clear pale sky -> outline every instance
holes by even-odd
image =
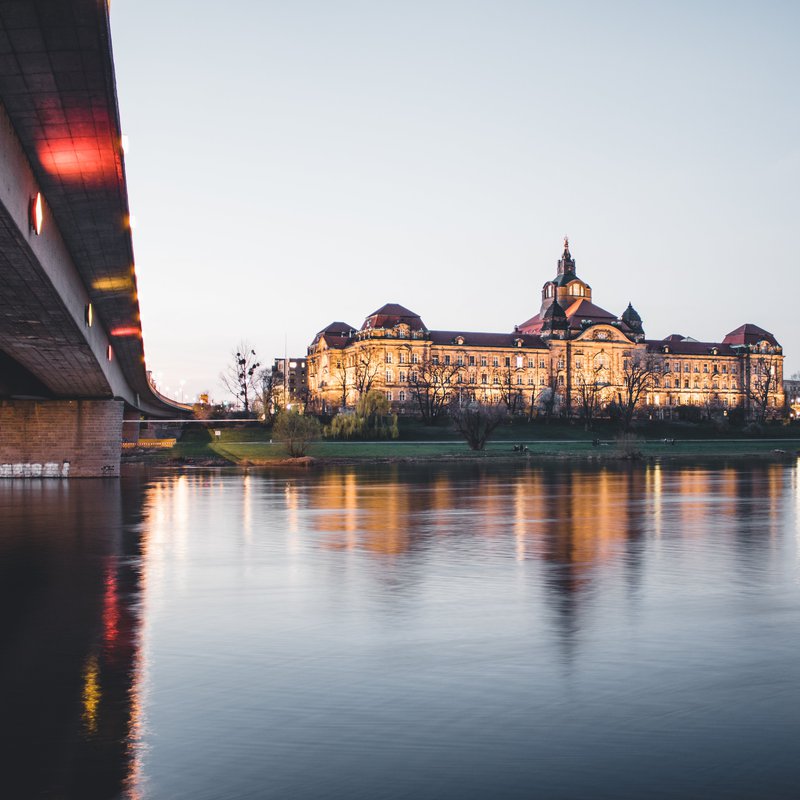
[[[334,319],[357,326],[384,302],[399,302],[420,314],[430,328],[506,331],[538,311],[542,283],[553,277],[566,233],[581,277],[592,285],[596,304],[620,314],[631,300],[652,339],[678,333],[716,342],[745,321],[772,331],[786,349],[786,375],[800,368],[797,296],[800,289],[800,104],[798,100],[800,5],[796,2],[531,2],[341,1],[113,0],[111,15],[122,125],[131,142],[127,166],[147,364],[175,394],[182,379],[187,397],[207,389],[224,400],[218,377],[237,341],[248,338],[265,364],[285,352],[301,356],[316,332]]]

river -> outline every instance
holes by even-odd
[[[130,468],[119,481],[0,480],[0,569],[5,798],[223,798],[420,798],[797,798],[800,682],[800,492],[797,462],[712,465],[387,466],[298,472],[215,470],[172,472]]]

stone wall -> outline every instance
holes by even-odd
[[[123,411],[124,402],[115,400],[61,400],[47,401],[7,400],[0,402],[0,477],[115,477],[119,475]]]

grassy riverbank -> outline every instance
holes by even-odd
[[[756,457],[761,458],[788,458],[796,456],[800,447],[800,439],[785,439],[780,440],[756,439],[679,440],[672,444],[659,440],[636,440],[623,443],[605,439],[598,447],[586,439],[519,441],[528,452],[514,451],[514,444],[507,440],[489,442],[485,451],[473,452],[462,441],[333,442],[321,441],[312,443],[308,449],[308,456],[322,463],[350,463],[396,461],[477,460],[577,459],[608,460],[632,457],[647,459],[720,458]],[[287,455],[282,444],[265,441],[240,441],[230,440],[217,442],[179,442],[170,451],[131,451],[125,460],[165,464],[202,463],[270,465],[287,461]]]

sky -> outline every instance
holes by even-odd
[[[554,276],[564,236],[597,305],[620,314],[631,300],[652,339],[678,333],[713,342],[746,321],[761,325],[784,345],[786,374],[800,370],[800,342],[795,299],[800,289],[800,105],[798,98],[800,4],[793,2],[646,2],[423,1],[113,0],[111,19],[122,127],[130,142],[126,162],[147,365],[169,395],[190,398],[203,390],[226,400],[219,378],[238,342],[249,340],[264,365],[283,355],[302,356],[317,331],[337,319],[359,328],[365,317],[386,302],[399,302],[421,315],[428,328],[506,332],[538,311],[542,284]]]

